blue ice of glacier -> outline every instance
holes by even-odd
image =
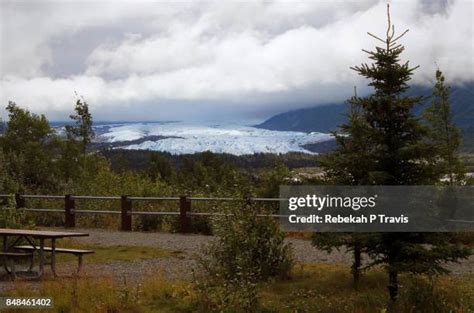
[[[302,145],[330,140],[333,135],[314,132],[310,133],[287,131],[274,131],[239,125],[194,125],[181,122],[174,123],[138,123],[118,125],[107,129],[107,131],[101,134],[99,140],[109,142],[118,142],[134,140],[149,136],[175,137],[151,141],[146,141],[139,144],[121,146],[122,149],[130,149],[164,151],[174,154],[187,154],[206,151],[239,155],[262,153],[310,152],[302,147]]]

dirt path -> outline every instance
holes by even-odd
[[[110,246],[139,246],[152,247],[183,252],[177,257],[173,256],[133,261],[131,262],[115,261],[107,263],[87,263],[87,255],[85,259],[85,269],[83,275],[95,277],[99,276],[112,277],[119,280],[137,281],[146,277],[152,277],[158,275],[162,275],[168,279],[188,279],[192,277],[192,269],[196,267],[196,256],[203,246],[212,241],[215,237],[191,234],[189,235],[162,233],[126,232],[95,229],[75,229],[74,231],[90,233],[90,237],[83,237],[72,240],[78,243],[85,245]],[[298,263],[327,263],[351,265],[351,255],[343,251],[335,251],[329,254],[314,248],[308,240],[290,238],[286,240],[291,244],[294,250],[294,257]],[[450,264],[449,267],[456,276],[474,272],[474,255],[459,264]],[[75,264],[71,263],[58,265],[60,273],[71,273]],[[4,278],[0,277],[0,288]]]
[[[200,249],[214,239],[212,236],[207,236],[191,234],[190,235],[163,233],[124,232],[93,229],[77,229],[77,231],[88,232],[91,236],[78,239],[81,243],[105,246],[124,245],[131,245],[157,247],[172,250],[178,250],[183,252],[182,257],[178,258],[173,257],[156,259],[144,260],[137,262],[133,265],[128,262],[124,264],[117,262],[105,265],[101,265],[100,271],[111,271],[125,275],[128,273],[135,277],[160,272],[169,278],[180,277],[189,277],[192,273],[191,269],[196,265],[195,258]],[[352,255],[344,251],[334,251],[329,254],[325,252],[314,248],[308,240],[290,238],[285,240],[292,245],[295,259],[299,263],[326,263],[350,265],[352,261]],[[474,255],[467,260],[463,261],[459,264],[449,264],[448,267],[454,274],[460,275],[470,273],[474,273]]]

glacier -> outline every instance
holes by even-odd
[[[296,152],[313,153],[303,148],[305,144],[316,143],[333,139],[331,134],[313,132],[309,133],[289,131],[275,131],[240,125],[195,125],[182,122],[158,123],[147,123],[130,123],[111,126],[101,132],[97,141],[116,143],[123,142],[123,146],[118,147],[122,149],[147,150],[168,152],[172,154],[189,154],[206,151],[217,153],[225,153],[237,155],[245,155],[259,153],[278,153]],[[154,141],[147,140],[138,144],[127,145],[127,141],[137,140],[149,136],[162,136],[167,138]]]

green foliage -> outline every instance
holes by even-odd
[[[175,178],[176,173],[175,173],[171,164],[168,158],[161,154],[151,154],[150,159],[148,167],[147,172],[151,179],[155,181],[159,179],[167,181],[173,181]]]
[[[363,111],[359,104],[356,89],[354,89],[354,95],[349,101],[350,104],[348,116],[348,122],[340,126],[340,131],[333,133],[338,147],[332,152],[320,157],[321,165],[325,172],[325,183],[329,184],[344,185],[368,185],[372,184],[375,176],[371,170],[373,164],[371,152],[367,139],[370,133],[369,128],[363,114]],[[358,289],[361,272],[362,253],[367,252],[366,245],[366,241],[371,239],[371,234],[327,233],[315,233],[312,237],[312,244],[318,248],[330,253],[333,248],[344,248],[353,253],[353,261],[352,265],[353,283],[354,288]]]
[[[15,203],[12,196],[8,201],[7,205],[3,207],[0,206],[0,228],[34,228],[34,223],[26,213],[20,209],[16,209]]]
[[[353,285],[355,289],[359,289],[362,263],[362,254],[369,252],[368,246],[374,238],[372,234],[368,233],[314,233],[312,236],[312,244],[319,249],[331,253],[333,249],[344,249],[353,254],[353,260],[351,270],[353,281]]]
[[[38,116],[18,107],[14,102],[10,102],[6,108],[9,115],[9,119],[5,133],[0,138],[0,147],[3,151],[5,160],[8,165],[7,174],[21,186],[28,189],[54,189],[57,183],[58,177],[58,173],[55,163],[55,152],[57,149],[57,138],[44,115]]]
[[[259,217],[255,207],[243,204],[237,209],[230,210],[226,215],[217,218],[214,222],[214,233],[218,239],[210,245],[204,253],[206,257],[201,260],[202,267],[210,276],[227,280],[235,279],[243,276],[248,277],[254,277],[250,280],[257,281],[266,280],[271,277],[287,277],[293,263],[290,246],[284,242],[284,234],[280,232],[275,222],[269,217]]]
[[[80,140],[81,144],[82,151],[85,155],[88,144],[90,144],[95,135],[92,127],[93,123],[92,115],[89,111],[89,107],[87,103],[83,100],[77,98],[76,104],[74,108],[75,114],[69,116],[75,122],[75,126],[66,126],[66,130],[67,136],[69,140]]]
[[[4,193],[12,193],[17,191],[19,187],[18,188],[18,183],[12,178],[9,172],[9,164],[6,159],[2,150],[0,148],[0,190]]]
[[[279,197],[279,189],[280,185],[291,184],[291,181],[289,181],[290,173],[289,169],[283,164],[277,161],[272,168],[268,170],[260,172],[259,181],[255,192],[263,197]]]
[[[89,106],[85,101],[78,99],[74,108],[75,114],[69,116],[74,122],[74,126],[68,125],[65,127],[66,133],[66,140],[60,142],[61,151],[58,162],[62,174],[66,184],[69,184],[71,181],[76,179],[84,173],[86,163],[91,163],[86,160],[90,157],[86,152],[88,147],[95,135],[92,127],[93,125],[92,115],[89,111]]]
[[[236,167],[219,155],[207,151],[200,154],[200,158],[196,159],[190,156],[184,157],[178,166],[176,173],[176,179],[175,183],[180,189],[183,194],[194,192],[201,192],[209,196],[218,194],[223,195],[237,189],[243,195],[248,189],[245,174],[239,171]]]
[[[437,160],[451,157],[453,150],[448,153],[443,153],[430,138],[435,132],[428,129],[413,113],[413,108],[421,103],[422,97],[406,95],[409,88],[408,83],[416,67],[410,67],[408,62],[402,63],[400,59],[405,47],[397,42],[406,32],[395,38],[395,31],[391,24],[388,11],[388,27],[385,40],[372,35],[385,45],[382,47],[377,46],[374,51],[365,51],[373,63],[352,67],[358,74],[369,80],[368,85],[374,88],[374,93],[366,97],[355,96],[350,100],[351,110],[348,123],[343,125],[341,134],[335,134],[338,146],[335,152],[322,159],[322,166],[327,170],[329,183],[359,185],[428,185],[438,183],[441,177]],[[398,293],[398,275],[403,272],[418,273],[444,273],[443,262],[465,258],[470,254],[470,250],[451,241],[447,235],[432,233],[380,233],[361,235],[339,235],[332,238],[322,235],[315,236],[313,243],[317,246],[327,249],[334,247],[348,246],[354,253],[353,273],[357,269],[360,252],[367,252],[371,257],[370,266],[383,265],[389,276],[389,291],[392,302],[396,300]],[[450,125],[447,92],[442,81],[442,75],[438,73],[438,83],[435,89],[435,94],[442,99],[435,103],[431,111],[443,111],[445,115],[436,113],[431,115],[433,121],[443,115],[444,126]]]
[[[449,100],[450,94],[450,87],[445,85],[445,77],[439,69],[436,72],[436,83],[433,89],[433,98],[431,106],[427,107],[424,113],[424,117],[429,127],[429,137],[431,141],[437,149],[437,154],[441,157],[437,161],[438,168],[442,175],[447,175],[449,184],[461,183],[464,178],[464,168],[458,154],[461,143],[461,138],[459,129],[454,124]]]
[[[321,166],[325,172],[326,182],[331,184],[348,185],[360,185],[371,184],[374,178],[371,171],[372,161],[371,149],[368,145],[367,139],[369,134],[369,129],[363,114],[363,110],[358,103],[358,98],[356,92],[353,97],[349,100],[350,104],[347,123],[341,125],[339,132],[334,132],[333,134],[336,140],[337,146],[333,152],[325,154],[320,158]]]
[[[272,277],[287,277],[292,267],[293,261],[290,246],[284,243],[284,236],[278,229],[274,221],[265,217],[258,217],[255,208],[249,205],[244,205],[239,209],[230,210],[225,216],[216,219],[214,233],[217,237],[216,241],[212,242],[204,251],[199,263],[205,273],[196,277],[195,282],[199,296],[199,303],[214,312],[254,312],[258,309],[257,282],[265,281]]]
[[[433,145],[426,144],[426,129],[412,113],[412,108],[420,103],[421,97],[404,96],[404,92],[409,88],[407,84],[411,77],[412,73],[416,68],[410,68],[407,62],[400,65],[400,56],[405,48],[387,38],[387,49],[377,47],[375,52],[369,52],[369,58],[375,62],[370,65],[365,64],[352,68],[360,74],[370,80],[369,86],[373,86],[376,90],[373,95],[363,98],[357,97],[351,102],[361,109],[366,135],[366,142],[364,146],[370,154],[369,163],[365,162],[371,184],[391,185],[433,184],[439,179],[433,163],[435,153]]]
[[[84,173],[82,168],[84,164],[83,160],[88,157],[81,154],[81,148],[79,143],[75,139],[67,138],[69,139],[60,142],[61,152],[60,156],[58,158],[58,166],[62,175],[62,179],[64,180],[66,184],[79,177]]]

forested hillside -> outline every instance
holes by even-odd
[[[314,107],[290,111],[276,115],[256,126],[258,127],[273,130],[287,131],[320,132],[326,133],[334,130],[346,120],[347,104],[343,103],[333,103],[331,104],[321,105]],[[462,130],[472,135],[474,132],[474,82],[466,84],[452,87],[450,98],[454,121]],[[407,95],[421,95],[426,97],[422,106],[416,106],[413,113],[420,114],[425,107],[429,104],[432,91],[430,87],[414,86],[408,90]]]

